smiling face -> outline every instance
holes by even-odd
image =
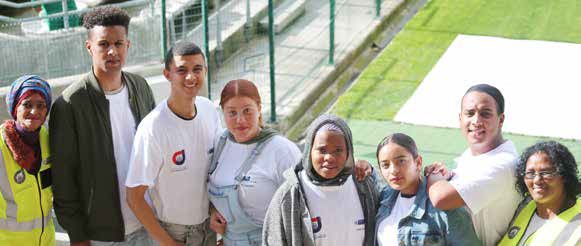
[[[542,178],[538,173],[543,172],[551,172],[556,171],[553,165],[551,164],[550,159],[544,152],[538,152],[531,156],[530,156],[526,164],[525,172],[535,172],[537,175],[532,179],[523,178],[527,187],[529,193],[536,203],[541,205],[554,204],[561,204],[561,202],[565,200],[565,190],[563,177],[559,175],[553,175],[550,177],[546,177]]]
[[[36,131],[45,121],[48,110],[45,99],[37,91],[28,97],[22,100],[16,109],[16,123],[29,132]]]
[[[313,145],[311,151],[311,160],[315,172],[325,179],[332,179],[336,177],[340,174],[344,167],[348,157],[348,152],[345,137],[339,133],[332,131],[319,131],[314,138]]]
[[[245,142],[251,140],[259,134],[260,130],[260,120],[261,108],[255,100],[245,96],[237,96],[232,98],[231,98],[223,104],[224,117],[226,122],[226,126],[237,142]]]
[[[169,70],[165,69],[164,68],[163,73],[166,78],[171,84],[171,91],[172,95],[176,95],[181,97],[192,98],[196,97],[205,80],[206,73],[206,69],[204,57],[200,54],[193,55],[175,56],[169,66]]]
[[[381,148],[378,154],[379,165],[382,176],[388,181],[388,183],[393,189],[398,190],[403,194],[408,195],[412,195],[416,194],[419,186],[419,180],[422,160],[420,155],[416,158],[405,148],[395,143],[391,142]]]
[[[85,45],[92,59],[93,67],[99,75],[101,73],[106,74],[120,72],[125,63],[130,42],[127,38],[127,30],[122,26],[95,26],[89,30],[89,36],[85,43]]]
[[[465,95],[462,100],[461,112],[459,116],[461,130],[467,141],[473,154],[477,155],[485,153],[495,148],[502,143],[501,129],[504,121],[504,114],[498,114],[496,102],[492,97],[485,93],[476,91],[472,91]]]

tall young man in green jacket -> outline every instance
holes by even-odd
[[[88,37],[85,46],[92,59],[92,70],[79,81],[69,86],[55,102],[50,117],[49,126],[51,131],[50,142],[52,147],[54,207],[58,221],[67,232],[73,245],[90,245],[92,241],[107,241],[124,242],[116,245],[146,245],[151,242],[142,226],[126,204],[124,183],[128,168],[131,148],[137,125],[155,106],[152,91],[143,77],[122,71],[130,43],[128,36],[129,15],[119,8],[106,7],[96,9],[84,16],[83,25],[88,29]]]

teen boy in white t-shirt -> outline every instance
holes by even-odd
[[[128,202],[132,210],[145,227],[153,239],[163,245],[216,245],[215,238],[209,229],[209,202],[207,194],[206,177],[208,173],[210,154],[214,139],[221,131],[221,124],[217,110],[208,99],[196,97],[204,82],[206,69],[204,57],[199,47],[189,42],[176,43],[166,57],[166,66],[163,72],[172,85],[169,98],[158,105],[140,124],[135,137],[128,176],[125,184],[127,188]],[[145,201],[144,193],[148,190],[156,213]]]
[[[477,235],[484,245],[495,245],[504,234],[518,204],[521,199],[515,188],[515,171],[518,154],[512,142],[502,138],[502,126],[504,122],[504,98],[498,89],[485,83],[470,87],[462,99],[461,111],[459,116],[461,129],[470,147],[456,160],[458,165],[454,172],[454,177],[449,181],[451,174],[445,171],[442,164],[437,164],[425,169],[428,176],[428,192],[430,199],[435,207],[442,210],[448,210],[466,206],[470,213]]]

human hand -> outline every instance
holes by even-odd
[[[355,167],[354,169],[355,175],[358,181],[363,181],[366,177],[371,175],[373,170],[372,165],[371,167],[370,163],[365,160],[357,160],[355,163]]]
[[[429,176],[434,175],[441,176],[442,179],[449,180],[454,176],[454,172],[450,170],[448,170],[446,166],[441,162],[435,162],[430,165],[426,167],[425,166],[424,173],[425,176]]]
[[[227,222],[225,218],[215,209],[212,209],[210,216],[210,229],[211,229],[217,233],[220,234],[224,234]]]
[[[426,166],[424,169],[424,175],[427,176],[433,174],[439,174],[443,176],[447,176],[449,172],[446,166],[441,162],[435,162],[430,165]]]

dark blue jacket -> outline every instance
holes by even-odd
[[[482,245],[477,237],[469,214],[464,208],[460,208],[447,211],[443,211],[435,208],[429,199],[426,189],[425,177],[420,182],[419,188],[413,205],[409,214],[400,220],[398,227],[398,237],[399,245]],[[376,218],[376,238],[379,224],[390,215],[400,192],[386,185],[380,195],[380,204]],[[376,245],[378,244],[376,239]]]

